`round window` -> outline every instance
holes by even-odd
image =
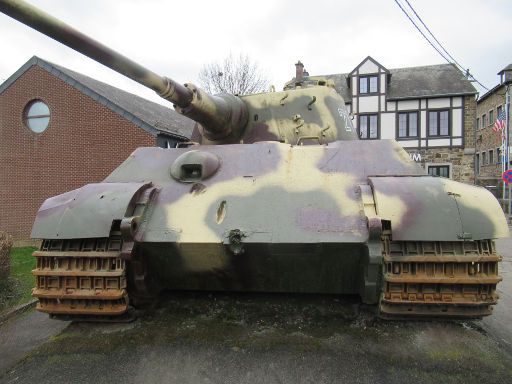
[[[41,133],[48,127],[50,118],[50,111],[48,106],[43,102],[39,100],[32,101],[26,106],[24,114],[25,123],[29,129],[37,133]]]

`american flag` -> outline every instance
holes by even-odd
[[[502,110],[498,115],[496,121],[493,126],[493,131],[497,133],[504,130],[505,126],[506,115],[504,110]]]

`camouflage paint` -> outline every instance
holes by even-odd
[[[42,249],[34,254],[38,259],[36,296],[40,297],[39,309],[54,314],[118,315],[128,308],[127,292],[137,296],[148,296],[162,288],[295,292],[358,293],[366,303],[380,302],[380,310],[387,315],[483,316],[489,314],[497,299],[498,260],[492,239],[508,235],[505,218],[493,196],[483,189],[427,175],[394,140],[359,141],[340,95],[335,92],[331,82],[319,78],[287,86],[284,91],[238,97],[234,95],[210,95],[191,84],[182,85],[150,71],[22,1],[0,0],[1,11],[152,89],[174,104],[177,111],[198,122],[192,139],[201,144],[177,149],[139,148],[104,181],[46,200],[37,216],[32,236],[44,238]]]

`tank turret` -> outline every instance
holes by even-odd
[[[193,136],[194,141],[211,144],[250,143],[257,141],[279,141],[293,144],[324,143],[342,139],[358,139],[348,116],[343,99],[333,90],[322,89],[290,90],[281,93],[241,96],[226,94],[211,95],[192,84],[181,84],[167,77],[159,75],[97,41],[94,40],[52,16],[22,1],[2,0],[0,4],[0,11],[9,16],[131,79],[153,90],[163,98],[173,103],[176,111],[198,123]]]

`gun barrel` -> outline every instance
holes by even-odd
[[[188,107],[193,97],[192,91],[180,84],[168,78],[160,76],[139,64],[78,31],[65,23],[39,9],[21,0],[0,0],[0,11],[24,24],[50,37],[121,74],[126,76],[139,83],[152,89],[163,97],[182,108]]]
[[[139,64],[80,32],[65,23],[22,0],[0,0],[0,12],[5,14],[100,63],[125,76],[155,91],[163,98],[173,103],[176,111],[192,119],[200,124],[202,135],[212,141],[221,142],[232,140],[236,141],[245,127],[248,118],[246,105],[241,99],[233,95],[223,94],[212,96],[190,84],[182,85],[169,78],[160,76]]]

